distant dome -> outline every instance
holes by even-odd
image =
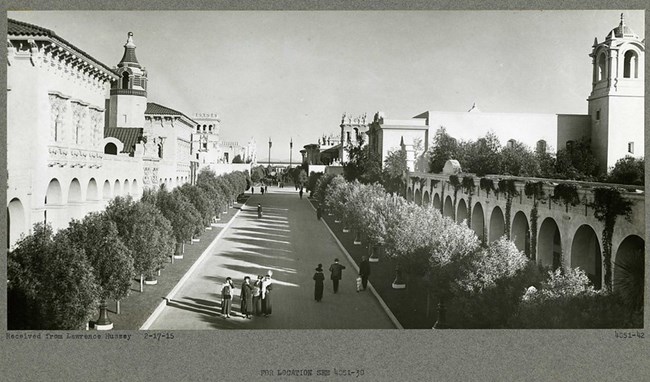
[[[624,16],[625,15],[621,14],[621,20],[619,26],[611,30],[606,37],[606,40],[612,38],[612,34],[616,38],[628,38],[639,39],[639,36],[635,33],[625,24]]]
[[[457,160],[449,159],[451,160],[447,160],[442,171],[443,174],[448,175],[452,175],[460,173],[462,170],[460,164]]]

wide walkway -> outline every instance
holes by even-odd
[[[259,195],[259,186],[210,254],[205,258],[151,326],[149,330],[174,329],[344,329],[363,329],[394,328],[393,324],[370,291],[356,293],[356,272],[331,236],[323,222],[317,220],[310,204],[304,195],[302,201],[293,188],[269,188],[269,192],[264,195]],[[256,317],[247,320],[239,314],[239,288],[246,274],[253,279],[258,275],[266,274],[266,270],[272,270],[274,282],[272,297],[273,314],[269,317]],[[233,303],[234,317],[225,320],[220,313],[220,287],[228,275],[234,280],[236,297]],[[328,268],[336,257],[346,268],[337,294],[333,294]],[[314,301],[314,282],[312,278],[318,263],[322,263],[326,279],[323,301],[319,302]],[[258,202],[264,207],[263,219],[258,219],[256,209]]]

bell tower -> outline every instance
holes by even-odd
[[[124,127],[143,128],[144,124],[144,115],[147,105],[147,72],[139,63],[136,57],[135,52],[136,45],[133,40],[133,32],[128,32],[127,41],[124,47],[124,55],[114,70],[118,74],[119,79],[111,84],[110,96],[109,115],[108,122],[110,127]]]
[[[609,32],[602,43],[595,39],[591,54],[593,70],[592,91],[588,99],[588,110],[591,121],[591,142],[592,150],[599,162],[601,171],[605,172],[615,164],[617,160],[627,156],[644,156],[644,42],[625,23],[624,15],[621,14],[620,24]]]

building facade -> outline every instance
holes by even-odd
[[[588,99],[587,114],[579,115],[520,113],[482,113],[475,104],[466,112],[428,111],[421,113],[410,119],[388,119],[380,112],[376,113],[368,129],[368,140],[372,149],[381,154],[382,163],[389,152],[405,147],[409,157],[416,157],[418,150],[426,151],[431,140],[438,129],[444,127],[449,135],[460,140],[475,139],[491,131],[496,134],[502,144],[512,140],[518,141],[535,150],[554,151],[583,138],[590,141],[592,150],[602,171],[610,169],[618,160],[627,156],[642,157],[644,153],[644,42],[626,25],[622,14],[619,25],[608,33],[604,41],[600,42],[596,39],[592,48],[592,90]],[[351,134],[351,123],[346,123],[344,134]],[[415,161],[410,161],[409,169],[415,171]]]

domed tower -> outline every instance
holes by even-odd
[[[135,53],[136,46],[133,41],[133,33],[129,31],[123,57],[115,69],[120,78],[111,84],[110,96],[109,127],[129,127],[142,128],[144,125],[144,115],[147,105],[147,72],[140,64],[137,59]]]
[[[591,54],[593,69],[592,91],[588,99],[588,109],[591,120],[591,142],[592,150],[599,162],[602,172],[606,171],[613,166],[617,160],[626,156],[644,156],[644,42],[625,23],[624,15],[621,14],[620,24],[609,33],[601,43],[595,39]]]

